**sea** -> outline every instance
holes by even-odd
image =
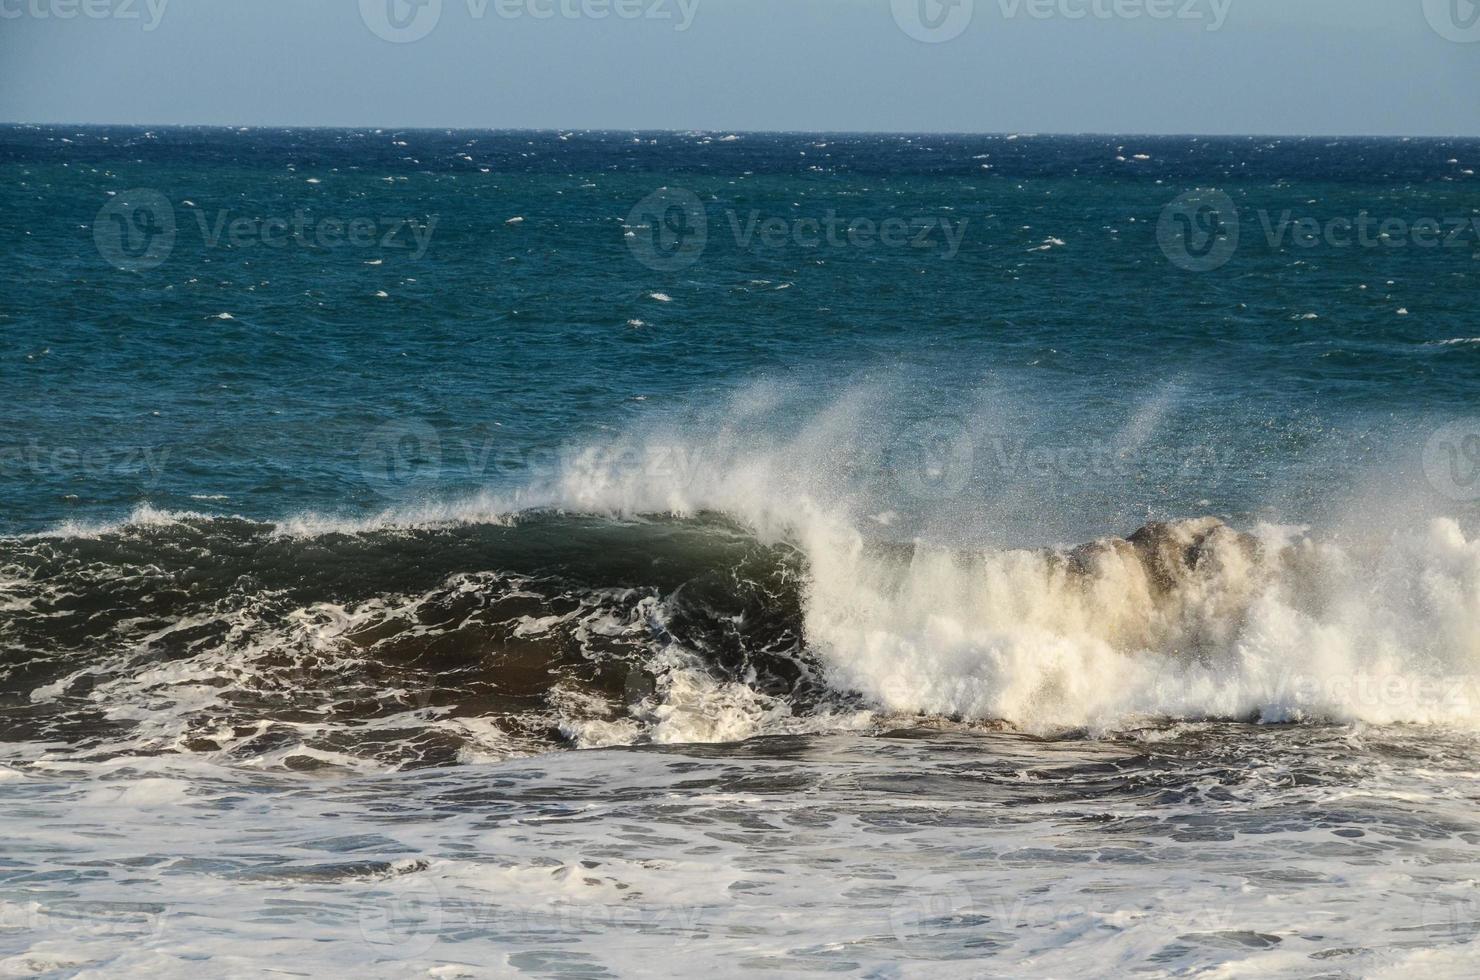
[[[51,977],[1080,977],[1470,977],[1480,969],[1480,139],[193,128],[5,125],[0,137],[0,974]]]

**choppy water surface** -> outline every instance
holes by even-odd
[[[1477,141],[145,130],[12,127],[0,131],[0,197],[17,230],[0,247],[12,275],[0,302],[0,834],[0,969],[22,975],[688,976],[694,974],[905,976],[1471,976],[1480,932],[1480,514]],[[893,221],[910,234],[892,245],[842,230]]]
[[[1477,930],[1474,737],[1462,734],[1318,727],[1175,724],[1105,740],[1041,740],[1005,732],[904,730],[872,736],[771,737],[738,745],[602,750],[386,775],[310,775],[161,756],[86,767],[55,760],[8,772],[6,965],[19,972],[70,971],[94,964],[119,972],[358,971],[387,976],[606,976],[712,970],[726,975],[836,973],[874,976],[1174,975],[1210,970],[1296,976],[1467,975]]]

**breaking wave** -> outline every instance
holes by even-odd
[[[292,767],[422,765],[612,744],[731,741],[769,734],[871,729],[921,723],[1004,724],[1031,732],[1108,731],[1171,719],[1472,725],[1480,715],[1480,533],[1428,503],[1341,525],[1293,528],[1225,515],[1126,521],[1124,501],[1104,521],[1124,536],[1090,534],[1064,545],[1000,541],[1002,504],[1047,510],[1032,491],[962,466],[986,450],[967,425],[926,420],[901,438],[869,440],[858,403],[842,399],[782,438],[754,419],[776,406],[730,404],[723,423],[695,439],[676,429],[595,446],[504,492],[443,501],[409,487],[404,504],[359,517],[307,514],[276,522],[142,507],[119,524],[74,525],[0,541],[0,741],[101,756],[192,751],[254,764]],[[1152,444],[1169,406],[1153,398],[1107,444],[1105,460],[1167,458]],[[1121,489],[1182,484],[1139,468]]]
[[[1245,534],[1212,517],[1166,522],[1073,548],[964,550],[876,537],[820,514],[771,538],[733,515],[596,516],[541,510],[485,522],[288,533],[279,524],[148,512],[117,528],[5,541],[0,550],[0,624],[8,742],[64,742],[81,753],[204,752],[286,767],[429,764],[610,744],[741,740],[754,735],[866,728],[934,720],[1005,723],[1031,731],[1104,730],[1167,718],[1471,724],[1480,651],[1480,543],[1449,518],[1374,542],[1326,540],[1303,529],[1259,527]]]

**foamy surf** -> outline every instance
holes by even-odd
[[[12,541],[1,598],[13,632],[38,649],[71,630],[70,592],[118,593],[113,623],[86,662],[71,661],[29,697],[66,729],[105,705],[108,718],[133,726],[138,749],[200,750],[250,756],[257,745],[327,747],[364,728],[382,762],[420,758],[436,741],[470,758],[518,755],[544,747],[735,741],[766,735],[868,730],[930,720],[1007,724],[1027,732],[1114,731],[1165,721],[1349,722],[1474,726],[1480,659],[1480,541],[1448,517],[1368,540],[1330,539],[1308,529],[1261,526],[1240,533],[1214,517],[1165,522],[1071,548],[963,549],[879,537],[877,521],[860,528],[814,509],[788,524],[777,514],[715,514],[581,515],[550,508],[507,514],[480,502],[428,511],[419,522],[384,516],[351,525],[306,518],[270,524],[144,510],[122,525]],[[501,672],[523,669],[505,655],[478,665],[491,642],[519,644],[566,665],[511,701],[494,695]],[[167,590],[184,577],[197,583],[166,621],[139,620],[124,598],[141,583]],[[375,564],[408,551],[427,555],[423,586],[384,592]],[[25,572],[85,551],[94,557],[72,582]],[[315,563],[358,562],[363,570],[319,583],[294,568],[310,556]],[[465,650],[439,669],[418,668],[419,649]],[[184,641],[191,659],[157,664],[158,654]],[[498,567],[479,574],[457,569],[474,554]],[[258,586],[214,594],[249,569]],[[232,717],[239,733],[223,740],[210,732]],[[252,566],[262,556],[289,563],[275,571]],[[613,545],[635,557],[612,561]]]
[[[362,514],[302,513],[271,521],[140,506],[122,522],[74,523],[0,544],[7,573],[0,608],[15,610],[9,629],[38,651],[88,629],[88,647],[39,671],[29,697],[67,731],[98,709],[133,726],[147,751],[199,748],[239,756],[295,744],[394,765],[453,756],[489,758],[559,747],[732,742],[767,735],[874,730],[907,721],[1005,724],[1030,733],[1113,732],[1148,723],[1210,720],[1475,726],[1480,709],[1480,533],[1417,495],[1379,527],[1369,517],[1387,493],[1346,522],[1297,526],[1172,516],[1077,544],[999,545],[997,515],[1014,499],[962,472],[962,460],[1026,466],[992,432],[1003,409],[989,401],[934,427],[906,427],[920,451],[900,457],[878,442],[898,406],[894,390],[860,387],[802,413],[789,392],[762,386],[742,391],[710,419],[659,421],[625,435],[569,450],[513,483],[457,498],[420,495]],[[1161,439],[1181,393],[1168,387],[1141,400],[1093,462],[1110,464]],[[70,609],[68,596],[92,592],[104,611]],[[140,588],[171,597],[141,617]],[[1053,469],[1026,474],[1053,487]],[[222,721],[248,727],[219,739]]]

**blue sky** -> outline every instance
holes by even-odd
[[[1452,135],[1480,136],[1480,18],[1480,0],[947,0],[773,0],[413,0],[306,0],[0,0],[0,120],[17,122],[474,127]]]

